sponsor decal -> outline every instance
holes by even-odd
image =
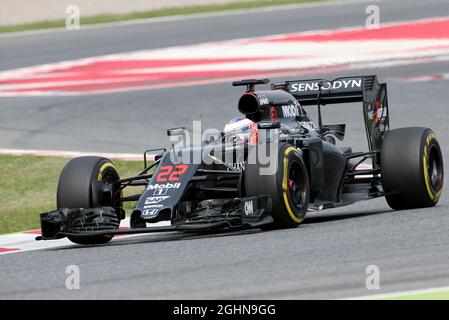
[[[284,105],[280,108],[282,108],[282,110],[284,117],[296,117],[300,115],[298,108],[296,105]]]
[[[270,112],[270,117],[272,121],[277,121],[278,119],[277,112],[275,107],[271,107]]]
[[[153,216],[157,215],[157,214],[159,211],[159,209],[148,209],[143,211],[142,216],[149,217],[149,216]]]
[[[240,163],[236,163],[228,164],[228,165],[237,170],[243,170],[241,171],[245,170],[246,163],[244,162],[238,162]]]
[[[179,181],[180,177],[187,171],[189,166],[186,164],[178,164],[176,165],[171,165],[161,166],[158,173],[156,177],[156,181],[159,182],[164,182],[168,181],[172,182]]]
[[[362,89],[362,81],[363,80],[360,78],[355,79],[337,80],[332,82],[326,81],[302,82],[294,83],[290,84],[289,92],[297,92],[318,91],[319,89],[319,84],[322,83],[321,89],[324,90],[358,89]]]
[[[258,95],[258,99],[259,99],[260,106],[268,105],[269,104],[269,100],[267,96],[265,95]]]
[[[161,202],[170,197],[171,196],[160,196],[156,197],[150,197],[146,198],[145,203],[145,205],[151,204],[155,204]]]
[[[368,119],[371,120],[375,119],[376,114],[376,110],[373,110],[371,106],[368,106],[368,111],[367,116],[368,114]]]
[[[147,190],[151,190],[166,189],[178,189],[181,185],[181,183],[177,182],[179,183],[172,183],[160,184],[158,183],[150,185],[147,188]]]
[[[144,209],[155,208],[160,208],[164,207],[163,205],[159,205],[155,204],[156,205],[147,205],[143,207]]]
[[[244,211],[245,215],[249,216],[254,214],[254,208],[253,201],[246,201],[244,204]]]
[[[307,129],[310,130],[317,130],[316,126],[315,125],[312,121],[302,121],[304,122],[300,122],[301,126],[302,126]]]
[[[377,117],[379,117],[383,114],[384,110],[384,108],[380,107],[377,109]]]
[[[168,190],[169,189],[157,189],[153,192],[153,196],[161,196],[166,194]]]

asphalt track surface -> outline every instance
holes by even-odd
[[[310,215],[304,224],[296,229],[266,232],[256,231],[198,236],[174,234],[148,235],[115,241],[106,246],[88,247],[75,246],[0,256],[0,299],[38,298],[146,298],[150,299],[171,298],[209,299],[214,298],[247,299],[280,298],[341,298],[396,291],[449,286],[449,237],[448,192],[446,188],[437,207],[424,210],[391,211],[383,198]],[[221,125],[237,114],[235,104],[240,92],[227,84],[200,86],[76,97],[0,98],[0,147],[48,149],[77,149],[85,151],[137,152],[163,139],[163,129],[202,118],[204,127]],[[233,15],[107,28],[98,28],[72,33],[59,33],[0,38],[0,70],[108,53],[296,31],[363,25],[364,4],[358,4]],[[449,95],[447,81],[414,82],[398,80],[397,77],[410,77],[449,72],[448,63],[431,63],[362,71],[356,73],[376,73],[389,83],[389,96],[392,127],[425,126],[433,128],[438,135],[446,160],[449,152],[448,105]],[[387,22],[449,15],[449,3],[445,1],[381,1],[381,21]],[[326,108],[323,113],[326,122],[349,123],[345,145],[352,145],[355,151],[365,148],[360,105],[350,105],[339,108]],[[66,265],[80,266],[81,276],[81,290],[66,290]],[[381,290],[367,290],[365,269],[369,264],[380,267]],[[331,78],[340,74],[316,74]]]

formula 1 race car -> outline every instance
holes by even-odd
[[[114,235],[170,231],[197,232],[251,228],[271,229],[297,227],[303,220],[308,210],[318,211],[384,196],[390,207],[396,210],[436,206],[443,188],[443,164],[442,153],[435,134],[431,129],[419,127],[389,129],[389,114],[386,83],[379,83],[376,76],[354,76],[340,78],[330,81],[321,79],[288,81],[271,85],[271,90],[255,90],[255,86],[270,83],[267,79],[234,81],[233,86],[246,86],[247,90],[238,101],[238,110],[245,116],[230,124],[226,130],[211,135],[194,144],[187,140],[188,131],[184,128],[169,129],[167,133],[172,141],[171,149],[151,149],[144,152],[144,170],[132,178],[121,178],[110,160],[99,157],[81,157],[70,160],[60,175],[57,191],[57,211],[40,214],[42,234],[38,240],[59,239],[65,237],[78,244],[99,244],[108,242]],[[345,124],[322,124],[321,107],[327,104],[362,102],[363,113],[368,143],[368,151],[354,152],[349,147],[338,148],[335,141],[345,139]],[[126,216],[122,204],[128,201],[136,202],[130,217],[130,228],[118,229],[120,221]],[[310,119],[303,107],[314,104],[318,109],[317,126]],[[123,197],[123,190],[133,186],[145,187],[142,193]],[[171,221],[169,226],[150,226],[158,221]],[[154,162],[146,161],[150,153],[154,155]]]

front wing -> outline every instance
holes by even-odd
[[[185,232],[202,232],[224,230],[246,229],[259,228],[260,226],[272,223],[273,219],[269,213],[271,212],[271,198],[268,196],[257,196],[259,197],[235,198],[239,202],[239,206],[233,208],[229,211],[219,212],[210,208],[203,208],[194,218],[176,222],[172,221],[172,226],[135,228],[119,228],[119,221],[118,216],[114,208],[107,207],[87,209],[79,208],[66,208],[41,214],[40,218],[42,235],[37,237],[36,240],[54,240],[63,238],[69,236],[84,236],[88,237],[102,235],[122,235],[180,231]]]

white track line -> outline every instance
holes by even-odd
[[[394,78],[397,80],[404,81],[418,82],[422,82],[437,81],[449,80],[449,73],[436,73],[434,74],[426,75],[411,77],[398,77]]]
[[[366,29],[358,27],[351,27],[334,30],[327,30],[292,33],[281,35],[239,39],[157,49],[120,53],[35,66],[0,72],[0,96],[7,97],[11,96],[83,95],[88,94],[138,90],[185,85],[195,85],[201,80],[207,83],[220,82],[229,76],[227,72],[244,74],[257,72],[266,74],[277,73],[299,74],[313,70],[324,70],[328,68],[353,69],[429,62],[449,55],[449,38],[434,38],[429,30],[428,38],[393,40],[384,33],[379,39],[369,39]],[[384,27],[402,28],[410,23],[415,24],[447,22],[448,17],[435,18],[383,24]],[[92,77],[87,71],[96,68],[103,63],[120,64],[119,68]],[[208,79],[188,80],[187,74],[218,72],[217,78]],[[164,64],[138,68],[125,62],[130,60],[139,62],[163,60]],[[327,36],[332,40],[335,33],[335,41],[296,41],[294,37],[313,36]],[[339,33],[352,31],[361,32],[366,39],[349,38],[343,41],[337,37]],[[149,84],[126,83],[140,74],[151,80]],[[177,60],[181,58],[186,59],[198,59],[206,63],[172,64],[172,60]],[[116,84],[119,78],[126,82],[120,86],[108,87],[108,83]],[[170,76],[170,81],[157,82],[161,75]],[[69,70],[75,67],[82,67],[84,71],[80,74]],[[88,85],[87,89],[77,91],[76,85]],[[247,57],[259,57],[253,61],[247,61]],[[44,73],[48,78],[42,78]]]
[[[0,255],[11,254],[23,252],[55,248],[80,246],[65,238],[57,240],[37,241],[34,239],[40,234],[39,230],[33,230],[29,231],[26,231],[0,235]],[[121,239],[146,235],[151,233],[147,233],[145,234],[119,235],[114,237],[113,242]],[[169,221],[163,221],[152,224],[153,227],[167,226],[171,225]],[[129,228],[129,218],[126,218],[121,221],[120,228]],[[12,250],[10,251],[4,251],[6,250]]]
[[[7,155],[20,156],[24,155],[37,156],[43,156],[58,157],[71,158],[85,156],[98,156],[107,158],[112,159],[120,160],[137,161],[143,161],[143,154],[123,153],[103,153],[91,152],[69,151],[45,150],[35,150],[13,149],[0,149],[0,155]],[[154,155],[148,155],[148,160],[154,160]]]

